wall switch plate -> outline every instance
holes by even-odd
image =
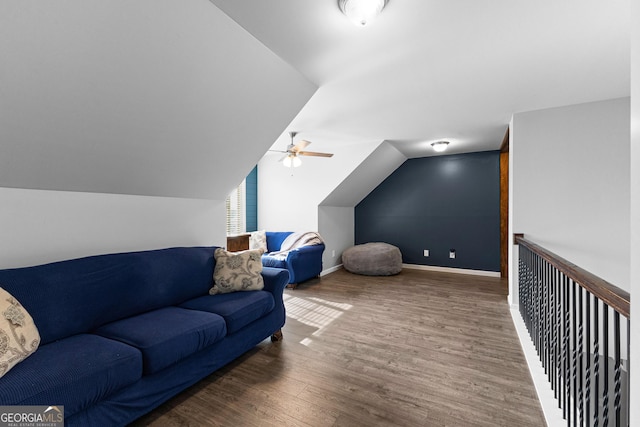
[[[449,258],[451,259],[455,259],[456,257],[456,253],[455,249],[451,249],[449,254]]]
[[[429,251],[428,249],[424,249],[423,253],[424,255],[424,257],[429,257]]]
[[[335,250],[332,250],[332,257],[335,257]]]

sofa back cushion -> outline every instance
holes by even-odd
[[[282,232],[272,232],[266,231],[267,248],[267,252],[271,252],[280,251],[281,246],[283,242],[289,235],[294,233],[290,231]]]
[[[179,304],[189,299],[207,294],[212,285],[214,264],[213,247],[190,247],[101,255],[64,261],[31,267],[0,270],[0,285],[17,298],[32,317],[40,333],[42,344],[80,333],[88,332],[104,324],[165,306]]]

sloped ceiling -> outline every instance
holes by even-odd
[[[85,0],[2,0],[0,7],[0,186],[32,189],[63,190],[222,200],[258,161],[316,90],[316,86],[244,30],[207,0],[111,0],[107,1]]]
[[[361,201],[394,171],[408,159],[391,144],[385,141],[381,144],[349,174],[349,176],[338,185],[320,204],[324,206],[347,207],[354,207]]]
[[[291,124],[292,130],[298,130],[314,143],[314,150],[339,152],[341,142],[390,141],[408,158],[434,155],[428,143],[441,139],[452,141],[447,154],[498,149],[512,113],[627,96],[630,89],[629,37],[631,22],[629,16],[630,0],[538,0],[391,0],[375,22],[364,28],[357,28],[339,11],[336,0],[211,0],[243,27],[320,87]],[[286,134],[277,144],[286,144]]]

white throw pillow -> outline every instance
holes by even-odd
[[[250,234],[250,240],[249,249],[262,249],[266,254],[267,250],[266,230],[262,230],[260,231],[255,231]]]
[[[214,253],[216,263],[214,271],[214,284],[208,293],[212,295],[240,291],[262,290],[264,286],[262,275],[262,264],[261,257],[263,250],[250,250],[238,252],[228,252],[223,249],[217,248]]]
[[[40,342],[40,338],[39,333],[30,315],[14,297],[1,287],[0,289],[0,377],[7,373],[10,369],[25,359],[37,350]]]

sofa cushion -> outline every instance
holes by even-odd
[[[262,317],[273,309],[275,305],[273,294],[266,291],[253,291],[255,292],[233,293],[214,295],[209,295],[193,299],[182,304],[180,307],[195,310],[204,311],[217,314],[223,317],[226,323],[227,330],[227,334],[232,334],[252,322]]]
[[[219,248],[215,250],[214,255],[216,262],[213,277],[214,285],[208,292],[212,295],[240,291],[251,291],[263,289],[264,285],[263,279],[261,274],[262,268],[261,256],[263,252],[260,250],[248,250],[240,252],[229,252]]]
[[[289,231],[281,232],[274,232],[266,231],[267,251],[270,252],[280,251],[282,244],[287,237],[294,232]]]
[[[95,330],[96,334],[122,342],[137,348],[142,352],[143,362],[143,373],[152,374],[165,368],[222,339],[226,334],[225,320],[220,316],[212,313],[189,310],[177,307],[166,307],[105,325]]]
[[[274,256],[266,255],[266,254],[262,256],[262,263],[264,267],[271,267],[278,268],[287,269],[286,257],[278,256]]]
[[[264,251],[262,252],[267,252],[267,247],[266,232],[264,229],[259,231],[255,231],[250,234],[250,240],[249,249],[258,249]]]
[[[58,262],[32,267],[0,270],[0,284],[17,299],[31,315],[40,333],[42,344],[73,335],[85,333],[110,322],[171,305],[176,305],[200,295],[206,295],[211,286],[214,262],[213,255],[214,247],[190,247],[101,255]]]
[[[0,288],[0,378],[10,370],[11,368],[25,359],[37,349],[40,342],[40,337],[37,329],[30,315],[12,295],[2,288]]]
[[[0,387],[2,398],[0,405],[47,405],[64,403],[66,417],[76,413],[106,398],[113,393],[139,380],[142,375],[142,357],[139,350],[122,343],[94,335],[81,334],[43,345],[33,354],[21,363],[18,369],[13,369],[0,379]]]

